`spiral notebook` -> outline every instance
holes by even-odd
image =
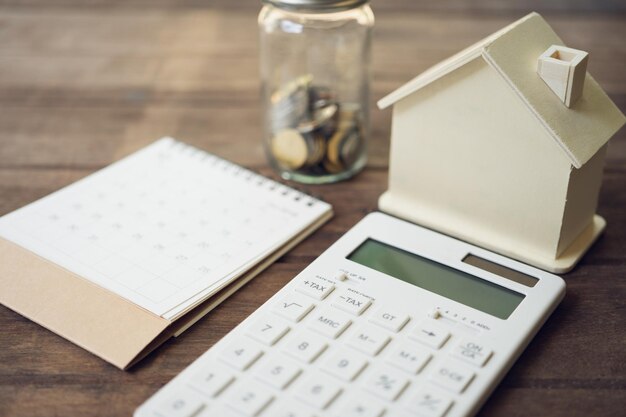
[[[206,152],[169,138],[163,138],[143,149],[67,187],[0,218],[0,302],[122,368],[126,368],[172,334],[178,334],[330,218],[333,210],[329,204]]]

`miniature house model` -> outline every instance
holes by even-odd
[[[564,47],[562,41],[540,15],[533,13],[507,27],[421,74],[380,101],[379,108],[393,107],[389,189],[379,199],[379,209],[550,271],[565,272],[571,269],[604,229],[605,221],[595,214],[601,181],[607,142],[625,122],[624,116],[590,75],[586,73],[587,56],[585,52]]]

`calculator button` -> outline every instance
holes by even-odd
[[[399,332],[409,320],[409,316],[401,312],[397,311],[393,309],[383,308],[379,308],[370,319],[371,322],[382,327],[395,332]]]
[[[371,300],[363,296],[348,290],[344,290],[333,299],[332,305],[344,311],[352,314],[358,316],[364,312],[371,304]]]
[[[313,316],[313,320],[309,322],[309,328],[321,334],[333,339],[337,338],[351,323],[350,316],[335,309],[325,308],[327,309],[318,310]]]
[[[288,332],[289,328],[290,327],[275,317],[267,316],[253,323],[248,329],[247,334],[256,340],[268,346],[270,346],[274,344]]]
[[[325,409],[337,398],[341,391],[341,385],[328,377],[321,374],[313,374],[295,389],[295,395],[297,398],[305,403],[320,409]]]
[[[323,370],[331,374],[344,381],[352,381],[367,365],[367,361],[359,355],[346,349],[341,349],[332,354],[324,363],[322,367]]]
[[[233,373],[220,366],[216,366],[215,364],[211,364],[210,366],[198,373],[194,374],[190,380],[190,385],[201,393],[210,397],[215,397],[220,394],[223,390],[235,380]]]
[[[435,349],[441,348],[451,335],[445,326],[433,320],[428,319],[422,322],[413,329],[409,336],[411,338],[427,345]]]
[[[322,300],[325,298],[334,290],[335,286],[325,281],[320,280],[316,278],[310,278],[308,279],[300,279],[296,287],[296,291],[297,291],[318,300]]]
[[[473,379],[475,376],[474,372],[470,369],[460,364],[452,363],[443,363],[433,370],[429,378],[431,381],[448,390],[455,393],[462,393]]]
[[[371,327],[362,327],[352,334],[347,341],[347,345],[371,356],[375,356],[388,344],[391,339],[383,330],[369,326]]]
[[[391,401],[395,400],[407,386],[409,382],[406,374],[394,368],[385,367],[370,374],[365,384],[366,389],[376,395],[384,399]]]
[[[407,407],[412,412],[425,417],[440,417],[444,416],[452,404],[452,400],[447,396],[429,387],[425,387],[417,391],[414,395],[410,397]]]
[[[278,314],[294,322],[299,322],[303,318],[313,309],[314,305],[310,298],[298,293],[294,292],[282,298],[279,302],[274,305],[273,311]]]
[[[385,408],[380,404],[372,401],[366,393],[360,393],[357,395],[352,395],[350,398],[343,402],[343,405],[340,410],[336,415],[338,417],[380,417],[385,412]]]
[[[272,386],[279,389],[283,389],[293,381],[301,372],[301,368],[288,359],[276,357],[266,362],[258,368],[256,375],[258,378]]]
[[[249,382],[248,384],[242,385],[236,387],[228,398],[227,404],[236,410],[248,416],[257,416],[273,399],[273,395],[270,390],[258,384]]]
[[[296,335],[286,342],[283,347],[283,351],[293,357],[305,363],[310,363],[314,360],[326,349],[327,345],[324,341],[319,340],[319,336],[307,332]]]
[[[245,343],[243,340],[230,345],[221,352],[220,359],[239,370],[244,370],[248,368],[258,359],[263,355],[263,351],[250,343]]]
[[[176,394],[160,404],[159,413],[169,417],[190,417],[196,414],[205,407],[205,404],[201,401],[188,393],[183,391]]]
[[[452,351],[453,356],[457,357],[478,367],[482,367],[487,361],[493,353],[491,349],[485,347],[482,343],[467,339],[462,339],[455,347]]]
[[[403,342],[395,347],[386,358],[387,363],[391,364],[411,374],[416,374],[420,372],[431,358],[432,356],[426,348],[414,343],[407,342]]]
[[[272,406],[262,415],[269,417],[314,417],[313,413],[305,409],[305,407],[300,403],[293,400],[289,400]],[[214,417],[222,417],[217,415]]]

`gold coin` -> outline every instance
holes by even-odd
[[[321,162],[324,157],[326,153],[326,141],[323,135],[318,134],[306,135],[311,137],[307,142],[309,146],[309,157],[307,158],[306,165],[311,166],[315,165]]]
[[[275,158],[283,165],[291,169],[297,169],[303,166],[307,161],[309,153],[307,143],[304,137],[295,129],[283,129],[276,134],[272,139],[271,144],[271,151]]]
[[[307,74],[298,77],[291,81],[287,83],[282,87],[271,95],[270,100],[272,104],[276,104],[286,99],[295,94],[300,90],[306,91],[313,78],[312,74]]]

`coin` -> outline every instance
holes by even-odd
[[[303,166],[307,161],[309,154],[309,148],[305,139],[296,129],[282,129],[272,138],[271,145],[271,152],[278,162],[290,169],[297,169]]]
[[[314,111],[311,120],[306,120],[300,123],[297,128],[301,133],[307,133],[312,132],[316,130],[329,124],[337,113],[338,107],[336,104],[330,104],[326,106],[315,110]]]
[[[290,128],[296,126],[303,118],[307,117],[309,110],[309,86],[313,77],[310,74],[301,76],[286,84],[281,88],[273,93],[270,98],[270,126],[273,132],[285,128]]]

